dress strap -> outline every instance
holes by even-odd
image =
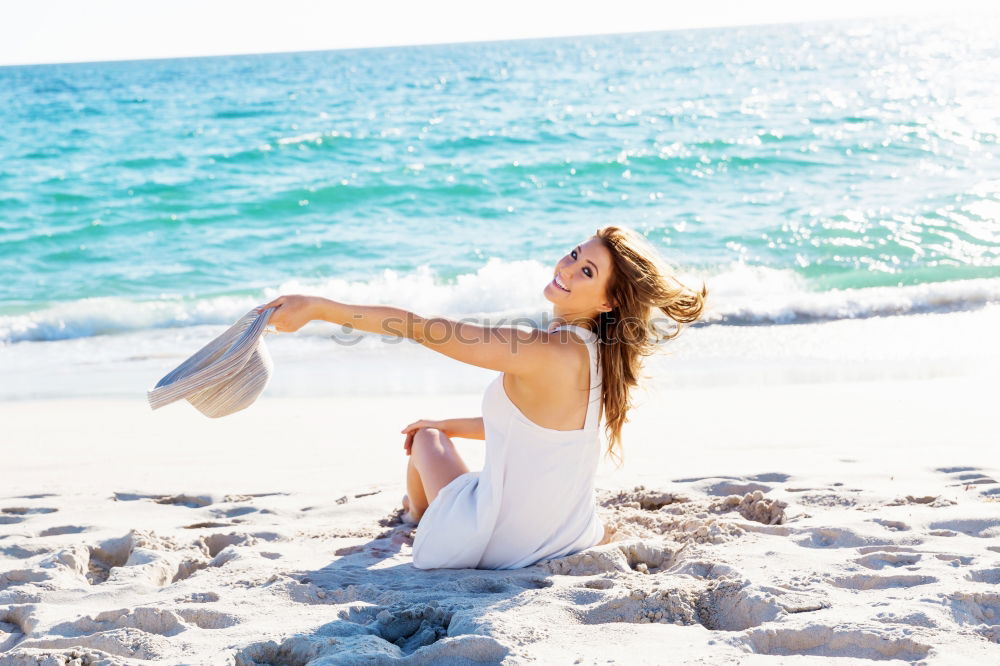
[[[590,360],[590,365],[588,405],[584,429],[589,430],[597,428],[600,411],[602,377],[597,348],[598,336],[593,331],[577,325],[564,324],[555,328],[552,332],[561,329],[569,329],[578,334],[586,343]]]

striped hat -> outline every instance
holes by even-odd
[[[272,369],[271,359],[263,340],[264,329],[275,307],[258,313],[256,308],[242,317],[232,326],[160,380],[153,389],[147,391],[148,402],[153,410],[184,398],[207,416],[214,418],[225,416],[244,409],[254,402],[268,383]]]

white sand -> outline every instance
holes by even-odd
[[[787,358],[779,379],[766,378],[766,359],[757,358],[753,378],[730,382],[736,366],[701,356],[708,376],[698,379],[698,360],[686,356],[682,384],[643,393],[626,431],[626,467],[603,466],[597,480],[601,515],[618,530],[613,543],[516,571],[416,570],[411,563],[412,526],[398,523],[406,463],[399,428],[414,419],[477,415],[480,394],[296,397],[262,396],[250,409],[220,420],[207,419],[184,401],[152,412],[143,397],[0,402],[0,666],[27,664],[573,664],[848,664],[857,663],[1000,664],[1000,450],[997,439],[996,360],[941,377],[946,357],[887,376],[874,358],[829,374],[840,381],[789,383]],[[483,462],[483,442],[457,440],[460,451],[474,470]],[[887,325],[873,321],[793,331],[798,336]],[[747,328],[743,339],[760,339],[762,330]]]

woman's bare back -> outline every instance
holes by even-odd
[[[590,376],[589,365],[589,356],[586,344],[571,335],[568,344],[577,350],[573,356],[565,355],[558,366],[549,368],[544,375],[520,376],[504,373],[502,380],[502,386],[508,398],[524,416],[540,427],[554,430],[569,431],[583,429],[587,412]],[[576,363],[566,363],[567,358],[574,358]]]

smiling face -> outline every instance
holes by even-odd
[[[592,237],[584,243],[569,250],[556,265],[553,280],[548,283],[544,289],[544,295],[554,306],[556,316],[595,317],[601,312],[612,310],[607,300],[606,289],[613,269],[611,254],[600,238]]]

